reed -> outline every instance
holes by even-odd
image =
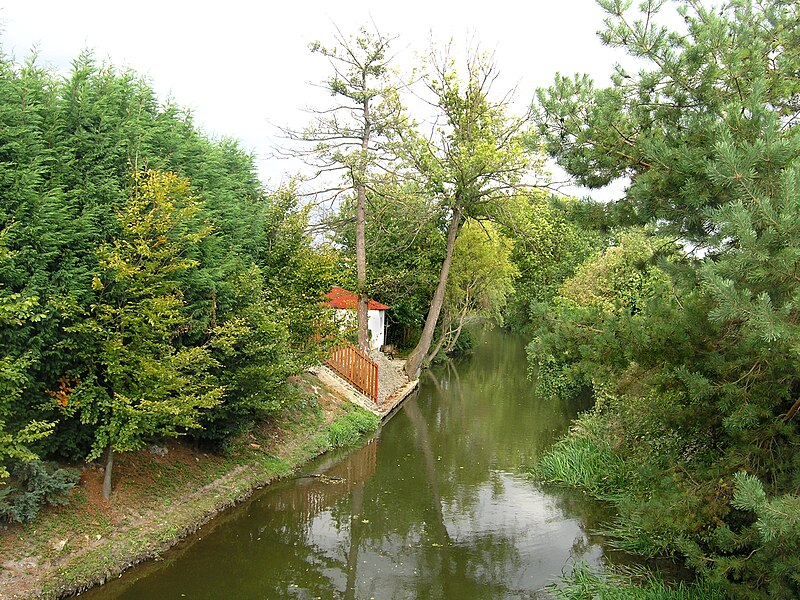
[[[534,471],[536,477],[546,482],[582,489],[599,498],[610,499],[616,498],[622,490],[630,484],[624,479],[631,474],[626,472],[624,463],[605,442],[583,436],[570,436],[559,441],[541,457]]]
[[[561,600],[584,600],[590,598],[600,598],[604,600],[723,600],[727,597],[721,589],[706,581],[701,581],[690,583],[681,582],[673,584],[666,583],[655,574],[649,571],[639,569],[629,572],[598,573],[593,571],[584,563],[578,563],[570,574],[564,577],[561,584],[551,590],[554,596]]]

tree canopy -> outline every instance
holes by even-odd
[[[496,68],[489,57],[475,53],[469,56],[463,78],[458,74],[454,61],[448,54],[438,55],[434,53],[430,61],[431,70],[424,82],[434,97],[438,116],[429,132],[407,132],[402,151],[412,170],[412,176],[421,190],[441,212],[446,231],[446,246],[438,281],[418,344],[411,352],[406,363],[406,373],[411,377],[415,376],[428,356],[444,301],[456,241],[466,219],[484,220],[501,214],[504,206],[516,192],[532,165],[532,159],[523,142],[523,133],[527,122],[525,117],[512,117],[507,110],[507,97],[495,101],[491,96],[491,87],[496,78]]]
[[[730,593],[787,597],[797,595],[797,466],[792,448],[797,444],[800,383],[797,376],[800,282],[794,274],[800,250],[800,150],[799,142],[797,3],[735,0],[715,9],[696,2],[676,3],[685,28],[674,32],[659,23],[659,12],[673,4],[645,1],[638,12],[624,2],[601,0],[608,15],[602,41],[625,51],[644,65],[636,74],[617,66],[609,88],[597,88],[587,76],[557,77],[553,86],[538,93],[538,127],[552,156],[583,185],[600,186],[625,175],[631,179],[625,197],[609,208],[618,227],[637,223],[648,227],[634,237],[619,230],[617,244],[583,264],[559,289],[560,311],[541,326],[529,351],[554,391],[568,392],[575,383],[591,385],[599,399],[595,416],[585,418],[574,437],[602,452],[613,447],[625,466],[623,485],[608,491],[620,499],[620,544],[641,553],[679,553],[697,571],[727,586]],[[647,532],[648,542],[632,530]]]
[[[319,301],[330,285],[333,260],[324,249],[313,248],[306,230],[308,215],[292,189],[269,193],[259,183],[252,157],[231,140],[212,140],[198,132],[188,111],[172,104],[160,104],[148,82],[134,73],[99,64],[85,51],[74,61],[72,71],[64,77],[38,65],[35,56],[20,65],[0,58],[0,379],[0,435],[3,439],[0,474],[31,458],[93,459],[109,448],[121,452],[170,435],[190,435],[216,446],[254,419],[272,415],[294,396],[285,392],[286,378],[314,360],[317,352],[306,344],[311,329],[325,322]]]

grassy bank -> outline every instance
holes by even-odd
[[[658,503],[663,494],[653,484],[653,472],[663,473],[662,479],[671,475],[666,465],[655,464],[654,453],[618,441],[615,436],[625,429],[607,414],[596,410],[584,413],[576,419],[569,433],[540,457],[533,474],[538,480],[583,491],[595,498],[607,501],[615,506],[618,516],[601,532],[610,537],[610,544],[616,548],[646,558],[663,557],[680,558],[678,541],[684,532],[679,530],[680,523],[672,522],[667,506]],[[589,598],[659,600],[711,600],[727,597],[719,583],[703,579],[693,583],[667,584],[657,575],[644,570],[636,573],[614,573],[596,574],[583,564],[578,566],[556,591],[556,596],[565,600]]]
[[[84,590],[116,576],[134,564],[155,557],[206,523],[222,510],[247,498],[254,490],[288,474],[308,460],[330,449],[358,443],[364,434],[377,429],[378,418],[344,400],[307,373],[299,383],[316,398],[273,422],[258,425],[232,443],[224,456],[207,454],[177,442],[164,447],[121,455],[115,465],[115,485],[110,502],[103,501],[101,492],[102,470],[99,465],[90,465],[83,470],[80,484],[73,492],[68,505],[44,510],[35,522],[25,525],[9,525],[0,531],[0,598],[57,598]]]
[[[727,597],[721,590],[707,583],[683,584],[669,585],[648,573],[613,573],[599,574],[591,571],[584,563],[576,567],[569,576],[564,578],[563,587],[552,590],[558,600],[583,600],[595,598],[606,600],[723,600]]]

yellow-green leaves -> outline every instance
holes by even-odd
[[[196,326],[185,310],[182,278],[198,267],[197,247],[212,231],[204,221],[199,200],[192,192],[189,181],[173,173],[150,171],[133,175],[134,184],[128,203],[118,211],[120,234],[98,249],[98,272],[93,275],[93,288],[98,294],[87,315],[69,330],[86,341],[81,349],[83,369],[72,403],[64,410],[70,414],[79,413],[82,422],[93,426],[96,438],[90,457],[96,459],[108,445],[118,451],[134,450],[156,435],[175,436],[197,426],[201,411],[220,403],[224,391],[208,373],[218,365],[206,343],[184,346],[178,345],[175,340]]]
[[[668,241],[661,238],[650,238],[642,230],[629,230],[622,235],[618,244],[608,248],[588,260],[579,267],[575,275],[566,280],[561,288],[559,301],[566,306],[599,308],[608,315],[622,311],[637,310],[659,290],[669,289],[670,285],[669,277],[652,261],[655,253],[676,247]]]
[[[472,319],[481,317],[502,324],[501,311],[513,289],[513,279],[517,273],[516,267],[511,261],[512,241],[498,231],[498,227],[489,222],[481,223],[474,221],[467,221],[461,231],[456,243],[451,271],[447,289],[445,310],[457,315],[461,314]]]

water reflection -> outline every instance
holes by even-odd
[[[135,569],[119,580],[86,595],[99,598],[477,598],[533,598],[579,558],[598,565],[604,560],[601,545],[586,533],[600,514],[597,506],[580,498],[544,490],[524,475],[538,454],[565,430],[579,406],[566,407],[537,398],[525,377],[526,365],[522,341],[497,331],[485,335],[474,357],[431,370],[418,392],[370,442],[345,456],[326,457],[307,468],[343,481],[302,478],[275,485],[200,532],[199,536],[167,554],[166,560]]]

